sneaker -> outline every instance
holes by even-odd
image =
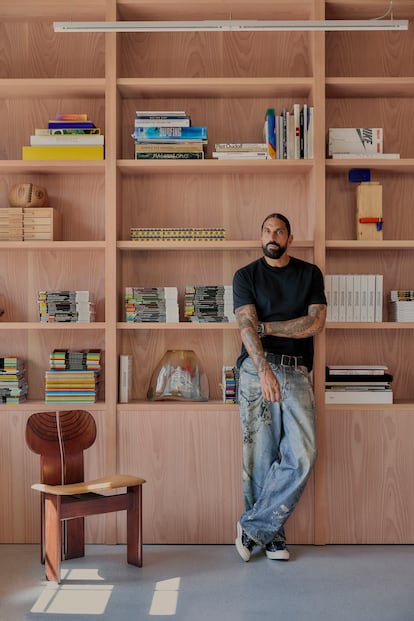
[[[250,538],[247,534],[243,529],[239,521],[237,524],[237,536],[235,541],[235,545],[238,553],[245,562],[250,561],[251,553],[256,544],[256,542]]]
[[[282,540],[274,540],[267,544],[266,547],[265,553],[267,557],[272,560],[281,560],[286,561],[290,559],[290,554],[285,542]]]

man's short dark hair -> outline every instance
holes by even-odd
[[[272,218],[276,218],[284,222],[286,226],[289,237],[291,234],[291,226],[289,221],[285,215],[278,213],[272,213],[272,214],[267,215],[262,224],[261,229],[263,231],[264,226],[267,221]]]

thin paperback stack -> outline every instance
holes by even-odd
[[[401,155],[397,153],[383,153],[383,128],[329,128],[328,134],[327,157],[335,159],[387,158],[398,159]]]
[[[101,349],[89,349],[78,351],[72,351],[65,349],[54,349],[49,356],[49,365],[50,369],[83,370],[89,370],[100,371],[101,367]]]
[[[135,159],[144,160],[168,160],[172,159],[183,160],[204,159],[204,150],[207,143],[207,128],[203,126],[192,126],[191,117],[184,111],[176,111],[172,110],[160,111],[144,110],[136,112],[133,137],[135,144]]]
[[[327,365],[326,370],[325,393],[325,404],[359,404],[366,403],[370,404],[381,403],[393,403],[393,398],[392,385],[393,377],[390,373],[387,365]]]
[[[276,113],[274,108],[269,108],[266,113],[263,129],[263,138],[268,147],[268,154],[271,159],[313,159],[314,155],[314,107],[306,104],[294,103],[291,109],[283,108],[279,114]]]
[[[89,323],[95,321],[95,304],[90,299],[89,291],[79,290],[64,290],[60,291],[38,291],[38,302],[40,321],[43,323],[64,322]]]
[[[215,143],[215,149],[212,153],[212,157],[219,160],[248,159],[270,159],[268,152],[266,143]]]
[[[390,290],[389,311],[389,320],[397,322],[414,322],[414,291],[410,290]]]
[[[125,287],[125,310],[127,322],[179,322],[178,296],[178,292],[176,287]]]
[[[86,113],[70,113],[68,114],[57,114],[56,119],[48,121],[47,128],[36,128],[30,138],[30,146],[22,146],[22,160],[104,160],[104,137],[101,132],[89,118]]]
[[[130,232],[131,240],[140,241],[220,241],[226,239],[225,228],[148,228],[131,227]]]
[[[13,403],[20,403],[26,401],[28,390],[28,385],[26,375],[25,363],[23,359],[13,356],[7,357],[0,357],[0,403],[8,404]]]
[[[336,275],[325,275],[325,288],[328,305],[327,308],[327,321],[336,322],[382,322],[383,316],[383,274],[334,274]]]
[[[184,291],[184,317],[191,322],[235,322],[235,317],[233,311],[233,294],[231,285],[211,285],[203,286],[187,285]]]
[[[238,372],[237,368],[230,366],[223,366],[222,373],[222,380],[223,402],[227,404],[233,404],[237,403],[238,381]]]
[[[100,362],[101,356],[101,350],[97,349],[79,351],[55,350],[50,355],[50,369],[45,372],[45,403],[95,403],[97,399],[97,395],[99,384],[101,366]]]

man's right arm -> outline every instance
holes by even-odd
[[[256,309],[254,305],[247,305],[239,307],[235,311],[236,318],[240,331],[242,340],[247,352],[255,365],[258,372],[263,397],[271,402],[280,401],[281,397],[279,384],[266,358],[262,343],[257,331],[258,323],[258,319]]]

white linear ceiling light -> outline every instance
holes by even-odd
[[[381,19],[370,19],[368,20],[307,20],[303,21],[231,20],[213,21],[209,20],[201,21],[120,21],[112,22],[108,21],[98,22],[54,22],[54,32],[190,32],[257,31],[349,31],[408,30],[408,20]]]

